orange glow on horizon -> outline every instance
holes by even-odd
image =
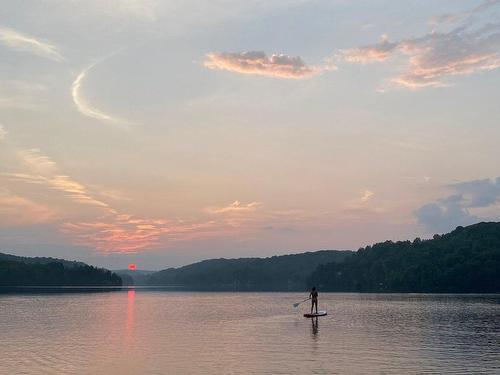
[[[128,269],[131,270],[136,270],[137,268],[136,264],[132,263],[128,265]]]

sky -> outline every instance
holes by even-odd
[[[135,262],[140,269],[161,269],[216,257],[268,256],[324,249],[355,249],[380,241],[425,238],[480,221],[500,220],[500,0],[319,1],[297,0],[215,0],[204,2],[189,0],[69,0],[0,1],[0,251],[19,255],[63,257],[117,270]]]

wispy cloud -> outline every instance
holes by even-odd
[[[448,85],[446,78],[459,75],[468,75],[500,68],[500,23],[497,21],[479,26],[466,23],[450,31],[433,31],[421,37],[405,39],[400,41],[392,42],[386,36],[377,44],[341,51],[340,55],[346,62],[367,64],[367,63],[384,61],[396,56],[404,56],[407,62],[405,72],[391,79],[389,86],[397,86],[409,89],[417,89],[427,87],[442,87]],[[490,1],[483,6],[475,8],[473,13],[480,12],[500,2]]]
[[[356,63],[365,64],[379,61],[383,61],[389,58],[392,54],[394,50],[398,45],[398,43],[390,42],[387,35],[383,35],[379,44],[367,46],[345,50],[340,53],[343,58],[347,61],[351,63]]]
[[[227,206],[221,207],[209,207],[204,210],[207,212],[213,214],[239,213],[243,213],[256,211],[259,207],[263,206],[261,202],[251,202],[247,204],[243,204],[239,201],[235,201]]]
[[[293,57],[283,54],[274,54],[267,56],[263,51],[247,51],[249,52],[227,53],[209,53],[206,57],[204,66],[210,69],[223,70],[244,74],[266,76],[287,79],[302,79],[311,77],[327,70],[333,70],[336,68],[332,65],[328,66],[309,66],[299,57]]]
[[[199,235],[205,232],[210,232],[214,222],[196,223],[189,224],[167,220],[155,219],[136,218],[129,215],[114,215],[104,220],[88,222],[66,223],[61,226],[62,231],[73,238],[77,244],[92,247],[99,251],[106,253],[118,252],[121,253],[133,253],[145,249],[154,249],[161,245],[166,247],[165,238],[170,242],[175,241],[185,240],[195,233]]]
[[[121,191],[117,190],[109,190],[101,188],[98,189],[100,197],[101,196],[115,201],[131,201],[131,198]]]
[[[10,28],[0,27],[0,42],[8,47],[18,51],[28,52],[33,54],[59,62],[65,61],[65,59],[55,45],[49,42],[39,40],[32,36],[20,32]]]
[[[407,72],[392,80],[395,84],[412,89],[416,89],[424,87],[440,87],[446,85],[442,78],[457,75],[467,75],[483,71],[493,70],[500,67],[500,24],[490,28],[471,33],[456,30],[449,33],[433,33],[419,39],[410,40],[400,44],[403,52],[409,56],[409,68]]]
[[[7,135],[7,132],[1,124],[0,125],[0,141],[6,140],[5,139]]]
[[[57,217],[56,211],[54,209],[21,196],[12,193],[5,189],[0,189],[0,225],[8,227],[13,226],[46,223],[54,221]]]
[[[77,203],[99,207],[109,212],[115,212],[106,203],[93,197],[86,187],[68,176],[61,173],[56,163],[49,157],[43,154],[37,149],[30,149],[26,150],[19,150],[17,154],[28,170],[26,172],[18,173],[4,173],[3,175],[12,181],[23,182],[29,184],[42,185],[51,190],[62,192],[64,196]]]
[[[375,215],[379,214],[383,211],[381,208],[374,206],[371,202],[376,194],[373,191],[368,189],[360,190],[358,194],[355,198],[346,201],[342,210],[342,215],[353,217],[366,216],[371,215]]]
[[[448,13],[444,14],[431,18],[430,24],[436,26],[443,24],[449,23],[453,24],[454,23],[463,22],[475,15],[485,11],[499,4],[500,4],[500,0],[484,0],[479,4],[475,7],[469,10],[460,13],[452,14]]]
[[[360,198],[361,202],[367,202],[373,198],[374,194],[375,193],[369,190],[365,190]]]
[[[101,121],[111,123],[117,123],[126,124],[127,122],[119,118],[104,112],[88,103],[82,92],[83,83],[89,72],[99,64],[114,56],[117,52],[113,53],[92,63],[81,71],[71,85],[71,92],[73,101],[79,112],[85,116]]]
[[[88,219],[68,218],[67,209],[61,210],[62,215],[56,215],[56,210],[19,195],[7,194],[7,191],[0,190],[0,221],[13,217],[9,225],[24,225],[34,223],[43,223],[52,221],[73,243],[90,247],[102,253],[124,253],[137,252],[143,249],[154,249],[160,247],[167,247],[171,243],[178,241],[185,241],[202,236],[213,236],[222,235],[227,232],[231,225],[222,220],[218,222],[210,219],[192,220],[187,222],[179,219],[174,220],[161,218],[138,217],[121,211],[97,197],[119,200],[129,199],[121,192],[90,188],[63,173],[55,161],[37,149],[15,150],[24,168],[18,172],[1,173],[1,176],[7,179],[10,183],[40,186],[58,193],[64,198],[77,205],[82,205],[93,208]],[[222,208],[220,212],[253,210],[258,204],[241,205],[237,201],[227,209]],[[79,208],[75,207],[77,218]]]

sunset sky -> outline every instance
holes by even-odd
[[[112,268],[125,268],[132,262],[140,269],[160,269],[215,257],[265,256],[322,249],[354,249],[379,241],[427,237],[479,221],[497,221],[500,217],[500,1],[446,0],[383,1],[229,0],[194,1],[86,0],[2,1],[0,15],[0,251],[19,255],[60,257]]]

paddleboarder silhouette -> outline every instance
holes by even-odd
[[[315,286],[311,290],[309,297],[311,300],[311,314],[313,313],[313,309],[315,306],[316,315],[318,312],[318,293]]]

